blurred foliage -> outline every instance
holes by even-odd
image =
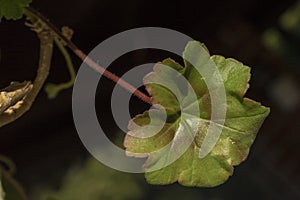
[[[272,51],[276,51],[278,53],[284,53],[282,52],[281,52],[283,44],[284,44],[284,40],[280,34],[280,33],[277,29],[273,28],[269,28],[271,29],[266,30],[263,36],[264,45],[268,48],[272,50]]]
[[[299,0],[296,4],[283,14],[282,15],[279,20],[279,23],[282,28],[290,32],[300,39],[300,2]]]
[[[0,0],[0,22],[3,16],[4,17],[8,20],[12,19],[15,20],[20,19],[22,16],[24,11],[24,7],[28,6],[32,1],[33,0]]]
[[[72,167],[66,174],[62,181],[61,186],[57,191],[47,188],[35,188],[35,192],[31,196],[31,200],[48,200],[52,199],[63,200],[84,200],[82,199],[95,200],[107,199],[114,200],[122,200],[131,199],[129,200],[139,199],[143,193],[142,189],[140,185],[134,175],[118,172],[103,165],[95,159],[90,158],[86,161],[83,167],[77,166]]]
[[[71,168],[66,174],[62,181],[61,187],[57,191],[46,188],[36,188],[35,192],[31,195],[33,200],[46,200],[50,199],[65,200],[80,200],[85,199],[92,200],[109,199],[113,200],[134,199],[140,199],[143,192],[141,189],[139,184],[135,178],[132,174],[127,174],[119,172],[102,165],[101,163],[94,159],[90,158],[86,162],[83,167],[76,166]]]
[[[300,66],[299,53],[300,55],[300,1],[297,1],[297,3],[284,12],[279,18],[277,24],[270,28],[266,30],[263,36],[263,42],[266,47],[272,51],[277,53],[279,55],[284,57],[294,66]]]

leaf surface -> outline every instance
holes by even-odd
[[[21,18],[23,14],[24,11],[24,7],[28,6],[32,1],[33,0],[0,0],[0,22],[3,16],[4,17],[8,20],[12,20],[10,19],[16,20]]]
[[[161,63],[156,64],[152,73],[145,77],[144,82],[147,90],[152,97],[153,104],[161,104],[165,109],[167,113],[167,120],[162,129],[156,135],[146,138],[140,138],[132,136],[144,133],[151,130],[142,128],[150,123],[149,113],[154,112],[160,112],[160,109],[152,109],[141,115],[137,116],[129,122],[129,131],[124,140],[124,145],[129,156],[144,157],[149,157],[145,163],[146,179],[151,184],[170,184],[177,181],[181,184],[186,186],[213,187],[223,183],[233,174],[233,166],[238,165],[247,158],[250,148],[254,141],[257,133],[263,122],[269,113],[269,108],[263,106],[259,103],[244,97],[249,86],[248,82],[250,79],[250,68],[231,58],[227,59],[221,56],[216,55],[209,58],[214,62],[222,78],[226,94],[226,107],[227,109],[225,123],[221,124],[211,120],[211,100],[210,93],[206,84],[205,80],[192,65],[187,62],[185,59],[193,53],[193,48],[200,43],[198,41],[189,42],[183,54],[185,63],[185,67],[168,58]],[[221,134],[213,148],[208,155],[203,158],[199,157],[200,148],[207,134],[210,123],[222,130]],[[178,77],[173,75],[162,66],[166,65],[175,70],[187,79],[195,94],[197,100],[195,101],[190,97],[191,93],[181,91],[191,91],[184,89],[190,86],[179,84]],[[198,106],[200,110],[200,115],[196,116],[185,115],[185,110],[194,110]],[[172,89],[173,93],[167,88],[155,83],[160,80],[166,80]],[[201,53],[194,55],[199,62],[202,62],[204,57]],[[161,120],[158,115],[155,115],[157,121]],[[192,141],[187,148],[187,141]],[[180,154],[179,159],[175,158]],[[196,133],[192,132],[197,129]]]

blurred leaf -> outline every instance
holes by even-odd
[[[33,0],[0,0],[0,22],[3,16],[4,17],[8,20],[13,19],[13,20],[20,19],[22,16],[24,11],[24,7],[28,6],[32,1]]]
[[[83,167],[75,166],[70,169],[63,179],[61,186],[58,191],[45,188],[36,188],[34,193],[31,195],[33,200],[75,200],[81,200],[85,199],[90,200],[98,200],[102,199],[119,200],[129,199],[130,200],[139,199],[142,194],[142,190],[133,175],[127,174],[120,172],[114,170],[102,165],[101,163],[96,160],[91,158],[87,160]]]
[[[300,1],[298,0],[295,4],[288,9],[280,16],[278,21],[278,25],[269,28],[264,32],[263,37],[263,44],[271,51],[275,52],[277,57],[278,56],[283,60],[290,66],[295,67],[299,69],[300,63],[299,57],[300,47]]]
[[[300,1],[297,1],[294,5],[282,14],[279,19],[280,26],[286,30],[292,33],[299,38],[300,38]]]
[[[198,102],[194,103],[189,101],[189,95],[182,94],[183,98],[182,102],[191,102],[180,107],[173,93],[164,87],[157,84],[152,83],[160,79],[171,81],[171,87],[180,89],[177,83],[176,78],[171,76],[168,71],[161,67],[163,65],[157,64],[154,68],[154,72],[150,73],[145,79],[146,88],[152,96],[153,104],[159,103],[165,107],[168,115],[168,119],[161,131],[154,136],[147,138],[139,138],[131,136],[132,134],[127,134],[124,143],[128,155],[148,158],[145,164],[147,181],[152,184],[170,184],[177,181],[181,184],[187,186],[210,187],[216,186],[226,181],[233,172],[233,167],[245,160],[249,153],[249,150],[254,140],[259,129],[269,112],[269,109],[252,100],[243,97],[248,87],[248,82],[250,78],[250,68],[233,59],[226,59],[221,56],[212,56],[211,59],[217,66],[223,80],[227,97],[227,113],[224,126],[210,120],[211,111],[210,94],[203,78],[196,70],[193,66],[185,61],[185,69],[170,59],[165,60],[161,63],[169,66],[185,76],[197,94]],[[197,130],[199,127],[193,142],[184,154],[177,160],[168,166],[156,171],[152,171],[153,167],[161,166],[168,161],[170,153],[151,153],[171,143],[172,150],[176,151],[183,142],[185,138],[193,136],[192,130]],[[199,150],[206,135],[208,127],[210,123],[215,123],[215,126],[222,126],[222,133],[217,143],[209,154],[203,158],[199,158]],[[144,126],[150,123],[149,113],[158,111],[158,109],[153,109],[137,116],[129,123],[129,128],[130,132],[145,134],[145,130],[133,125],[132,121],[140,126]],[[200,111],[200,116],[194,116],[198,123],[191,123],[184,117],[180,116],[180,110],[188,109],[192,105],[199,105]],[[193,54],[193,49],[199,42],[189,42],[183,54],[184,58]],[[192,55],[199,57],[196,59],[201,61],[202,54]],[[154,120],[162,120],[155,117]]]
[[[283,47],[285,46],[284,41],[279,31],[273,28],[265,31],[263,35],[263,42],[265,46],[269,49],[278,53],[283,53],[284,48]]]

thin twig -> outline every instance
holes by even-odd
[[[70,75],[70,80],[67,82],[57,84],[51,83],[47,83],[45,86],[44,90],[47,92],[48,98],[52,99],[56,97],[58,93],[62,90],[67,89],[73,86],[74,83],[76,78],[76,72],[75,72],[72,60],[67,50],[64,46],[59,40],[58,38],[54,38],[54,41],[57,46],[65,59],[66,64]]]
[[[68,69],[70,76],[70,81],[68,82],[73,83],[74,83],[76,76],[76,72],[75,72],[71,57],[70,56],[67,50],[60,41],[56,38],[54,38],[54,41],[57,46],[61,52],[65,59],[67,67],[68,67]]]
[[[70,49],[83,61],[96,71],[104,75],[104,76],[118,84],[125,89],[136,96],[140,99],[149,104],[152,105],[152,103],[151,98],[146,95],[130,84],[114,74],[99,65],[90,58],[82,51],[70,40],[63,35],[51,22],[40,13],[31,7],[27,7],[26,10],[25,15],[32,15],[41,21],[48,26],[48,28],[56,34],[58,38],[65,42]]]

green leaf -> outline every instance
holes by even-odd
[[[205,58],[204,54],[209,52],[205,47],[205,52],[193,55],[193,48],[200,43],[195,42],[189,42],[183,54],[185,61],[185,67],[181,67],[178,63],[170,59],[166,59],[161,63],[156,64],[153,72],[143,79],[147,90],[152,96],[153,105],[158,103],[165,107],[167,114],[167,120],[162,129],[156,135],[146,138],[140,138],[132,136],[134,135],[151,133],[151,129],[142,129],[151,122],[149,114],[162,111],[159,109],[152,109],[141,115],[137,116],[129,122],[129,131],[124,140],[124,145],[129,156],[144,157],[149,157],[145,163],[146,179],[151,184],[170,184],[177,181],[181,184],[186,186],[213,187],[223,183],[233,174],[233,166],[238,165],[247,158],[250,148],[254,141],[257,133],[263,122],[269,113],[269,108],[263,106],[259,103],[243,97],[249,86],[248,82],[250,79],[250,68],[233,59],[225,59],[224,57],[215,55],[209,58],[215,63],[223,80],[226,94],[227,109],[225,123],[221,124],[211,121],[211,99],[209,91],[204,79],[191,64],[185,60],[189,56],[196,56],[197,61],[202,62]],[[202,144],[211,123],[223,130],[216,144],[207,156],[200,158],[199,153]],[[187,79],[196,94],[196,102],[192,102],[191,93],[184,94],[182,88],[187,87],[179,84],[178,77],[163,67],[163,65],[169,66]],[[181,151],[180,148],[184,148],[184,141],[192,137],[192,143],[186,148],[184,152],[179,158],[172,162],[173,151]],[[183,116],[182,111],[189,109],[196,109],[195,105],[200,107],[200,116]],[[154,83],[160,80],[165,80],[171,86],[173,93],[167,88]],[[171,144],[171,151],[158,151]],[[151,115],[157,117],[151,120],[163,122],[159,115]],[[177,101],[174,92],[177,93],[181,100]],[[195,136],[192,130],[197,130]],[[164,165],[171,161],[171,165]],[[181,109],[179,101],[181,102]]]
[[[28,6],[32,1],[33,0],[0,0],[0,22],[3,16],[4,17],[8,20],[12,19],[15,20],[20,19],[22,16],[24,11],[24,7]]]

